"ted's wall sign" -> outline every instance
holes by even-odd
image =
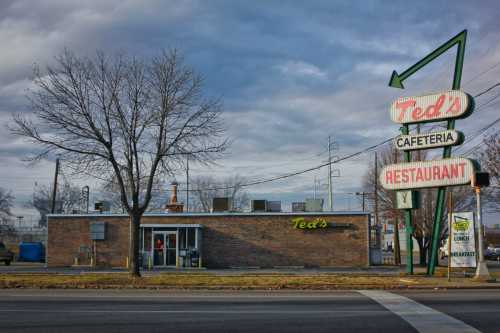
[[[470,95],[458,90],[450,90],[450,91],[434,94],[415,97],[402,97],[396,100],[391,104],[390,111],[391,120],[397,123],[404,124],[427,122],[440,121],[445,119],[466,117],[473,111],[474,105],[473,99]]]
[[[317,218],[307,221],[302,217],[292,218],[292,222],[295,229],[310,230],[320,229],[333,228],[350,228],[353,226],[352,223],[346,223],[328,222],[323,218]]]
[[[393,142],[396,148],[400,150],[412,150],[427,149],[447,146],[454,145],[458,145],[462,143],[464,137],[462,133],[454,130],[447,130],[445,131],[428,133],[413,135],[400,135],[395,138]]]
[[[449,186],[469,184],[474,173],[474,166],[471,160],[464,158],[448,158],[450,159],[435,160],[431,161],[415,162],[387,165],[382,170],[379,177],[380,183],[385,189],[392,190]]]

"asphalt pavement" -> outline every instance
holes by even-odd
[[[152,290],[15,290],[0,290],[0,332],[227,332],[420,332],[500,332],[500,292],[496,290],[412,291],[356,291],[322,292],[318,291],[296,292],[275,291],[271,292],[200,292]]]
[[[263,269],[259,268],[250,268],[246,267],[238,268],[216,269],[187,269],[165,268],[149,270],[142,270],[145,276],[150,275],[170,273],[202,272],[217,275],[237,275],[260,274],[278,274],[301,275],[313,275],[329,273],[342,274],[358,274],[397,276],[406,270],[404,265],[399,267],[382,265],[380,266],[372,266],[364,268],[312,268],[290,267],[268,268]],[[19,273],[31,273],[35,274],[40,273],[52,273],[59,274],[78,275],[88,273],[125,273],[128,271],[124,268],[115,268],[111,269],[103,268],[79,267],[55,267],[47,268],[44,263],[13,262],[10,266],[0,265],[0,274]],[[500,272],[500,261],[486,261],[490,272]],[[425,272],[427,268],[416,265],[415,272]]]

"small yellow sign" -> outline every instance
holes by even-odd
[[[469,228],[471,221],[467,219],[458,219],[460,220],[454,219],[456,220],[452,223],[454,232],[466,232]]]
[[[328,227],[328,223],[325,219],[321,218],[317,218],[311,221],[307,221],[302,217],[298,217],[291,220],[293,224],[295,229],[311,230],[312,229],[323,229]]]

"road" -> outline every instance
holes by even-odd
[[[402,291],[396,292],[380,291],[298,292],[193,292],[146,290],[0,290],[0,332],[199,332],[359,332],[500,332],[500,292],[496,290],[427,291]]]

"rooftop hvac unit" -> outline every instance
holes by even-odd
[[[293,202],[292,205],[292,212],[305,212],[306,210],[306,203],[304,202]]]
[[[306,199],[305,206],[305,211],[308,212],[322,212],[323,210],[323,204],[324,200],[322,199]]]
[[[109,201],[98,201],[100,202],[95,202],[94,206],[94,210],[97,211],[103,212],[106,211],[110,211],[111,207],[111,205]]]
[[[231,198],[227,197],[221,197],[217,198],[213,198],[212,212],[219,212],[230,211],[231,209]]]
[[[281,201],[267,201],[267,211],[270,212],[281,212]]]
[[[266,212],[267,210],[267,200],[252,200],[251,203],[251,208],[252,212]]]

